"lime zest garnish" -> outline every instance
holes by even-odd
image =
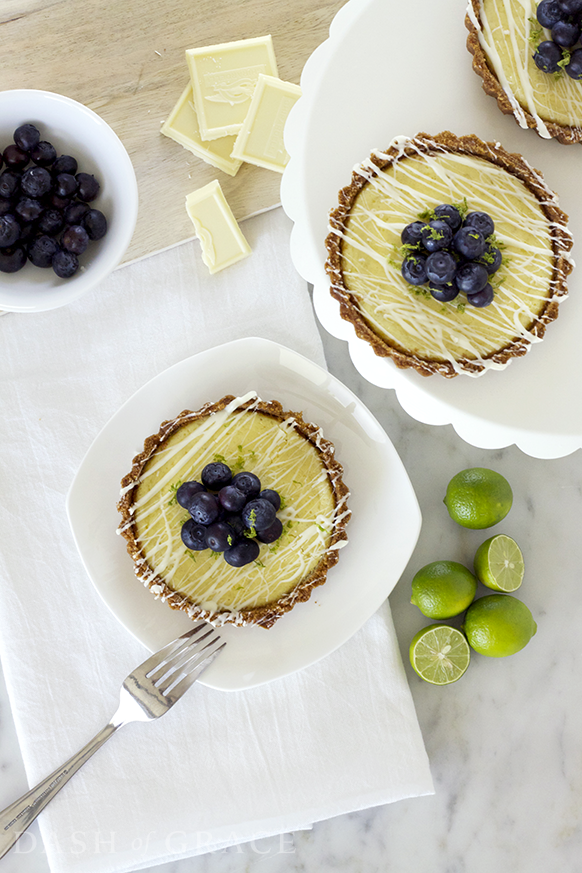
[[[168,506],[177,505],[177,491],[179,487],[184,483],[180,479],[178,482],[170,486],[170,491],[173,492],[171,497],[168,502]]]
[[[537,48],[539,44],[543,39],[545,35],[543,28],[539,24],[536,18],[530,17],[529,16],[528,20],[530,24],[530,34],[528,40]]]
[[[186,549],[185,552],[185,553],[187,556],[188,557],[194,561],[196,561],[196,557],[194,553],[190,550]]]

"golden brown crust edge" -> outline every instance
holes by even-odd
[[[519,124],[510,100],[488,63],[487,56],[479,41],[478,30],[468,14],[465,18],[465,25],[469,33],[467,39],[467,48],[473,56],[472,67],[474,71],[482,80],[482,87],[486,94],[495,98],[499,108],[504,114],[513,115],[515,121]],[[582,127],[562,126],[551,120],[543,118],[544,123],[551,137],[566,145],[580,143],[582,139]],[[537,131],[537,122],[528,109],[520,104],[528,127]],[[476,20],[481,24],[479,0],[470,0]]]
[[[325,241],[327,252],[326,271],[331,282],[330,293],[340,303],[340,316],[353,324],[357,336],[370,344],[377,356],[390,357],[400,369],[412,368],[425,377],[437,373],[448,378],[459,375],[451,363],[424,359],[396,347],[377,335],[369,326],[355,296],[348,289],[343,279],[342,262],[343,235],[348,215],[359,193],[368,183],[369,178],[404,156],[411,156],[422,152],[428,154],[440,152],[460,153],[487,160],[519,178],[536,197],[549,223],[554,261],[549,295],[545,307],[530,326],[528,330],[541,340],[545,332],[546,325],[557,318],[559,300],[567,295],[567,278],[573,267],[567,256],[573,244],[571,235],[567,228],[568,216],[559,208],[556,196],[546,184],[541,173],[529,165],[520,154],[506,152],[499,143],[485,142],[475,135],[458,136],[449,131],[444,131],[434,136],[420,132],[403,149],[393,146],[381,155],[374,153],[369,158],[377,169],[371,169],[368,174],[354,170],[350,184],[339,191],[339,206],[330,213],[330,232]],[[511,358],[525,355],[531,345],[526,339],[518,338],[486,358],[498,365],[506,364]],[[457,364],[466,372],[477,373],[485,369],[482,363],[462,358]]]
[[[228,395],[216,402],[207,404],[196,411],[185,410],[172,420],[162,422],[159,432],[144,439],[144,450],[133,458],[131,471],[121,480],[122,496],[117,505],[122,518],[118,531],[127,541],[127,550],[134,562],[134,572],[144,585],[172,608],[186,612],[192,620],[203,619],[214,624],[257,625],[268,629],[297,603],[309,600],[313,589],[326,581],[327,571],[338,562],[338,544],[347,540],[346,527],[352,513],[347,508],[348,489],[343,480],[343,468],[336,459],[333,443],[323,437],[319,427],[304,420],[300,412],[285,411],[278,401],[249,401],[238,408],[244,409],[252,405],[260,412],[282,421],[293,417],[297,431],[316,448],[327,471],[336,508],[345,507],[336,517],[328,549],[314,570],[289,592],[274,603],[233,612],[211,612],[200,607],[184,595],[172,590],[160,576],[154,575],[146,560],[136,535],[132,512],[133,494],[144,466],[161,444],[184,424],[213,414],[225,408],[236,397]]]

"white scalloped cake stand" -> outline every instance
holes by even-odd
[[[401,5],[379,0],[351,0],[339,11],[330,28],[330,38],[315,51],[304,68],[301,83],[303,95],[291,112],[284,135],[291,158],[282,179],[282,204],[294,224],[291,243],[292,258],[300,274],[314,286],[314,306],[320,322],[331,334],[348,342],[351,359],[360,373],[373,384],[395,390],[402,407],[417,420],[434,425],[451,424],[460,436],[474,446],[493,449],[515,444],[527,454],[540,458],[563,457],[582,447],[582,406],[579,387],[582,314],[582,283],[575,271],[570,280],[570,295],[561,308],[560,319],[549,327],[545,341],[534,346],[525,358],[514,361],[506,370],[475,379],[462,376],[449,380],[435,376],[424,378],[414,372],[398,370],[390,360],[379,358],[339,315],[339,306],[330,295],[324,267],[328,212],[337,202],[337,191],[349,182],[352,168],[375,148],[385,148],[395,135],[451,130],[458,134],[474,133],[484,139],[499,141],[510,151],[520,152],[530,163],[541,170],[568,213],[575,240],[582,236],[582,178],[579,147],[543,140],[532,131],[521,130],[510,117],[502,115],[493,99],[484,95],[465,46],[464,10],[459,3],[442,4],[429,0],[409,0]]]

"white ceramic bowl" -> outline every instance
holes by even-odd
[[[108,222],[108,232],[101,240],[92,242],[80,258],[81,269],[70,279],[59,279],[51,268],[43,269],[34,266],[29,262],[15,274],[0,273],[0,311],[35,312],[57,308],[71,302],[103,280],[118,265],[130,242],[136,223],[138,204],[137,184],[133,167],[125,148],[110,126],[91,110],[70,98],[50,92],[34,90],[0,91],[0,151],[13,142],[13,132],[21,123],[32,122],[40,129],[42,139],[52,143],[59,154],[69,154],[77,159],[80,171],[95,175],[101,186],[100,195],[90,204],[104,213]]]

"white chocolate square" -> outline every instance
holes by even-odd
[[[194,102],[202,139],[206,141],[238,133],[246,116],[259,75],[264,74],[277,77],[277,66],[271,36],[267,36],[186,50],[186,59],[190,73]]]
[[[246,118],[236,140],[232,153],[233,158],[282,173],[289,159],[284,143],[284,129],[286,120],[292,108],[301,95],[301,87],[288,82],[284,82],[277,78],[260,74]]]
[[[162,126],[161,133],[175,141],[209,164],[220,169],[231,176],[235,176],[242,162],[231,157],[231,153],[235,140],[234,136],[224,137],[208,142],[202,140],[196,113],[193,102],[192,86],[190,82],[181,95],[168,118]]]
[[[249,255],[252,250],[244,237],[224,196],[219,181],[214,181],[186,196],[186,209],[202,245],[202,258],[212,275],[217,272]]]

